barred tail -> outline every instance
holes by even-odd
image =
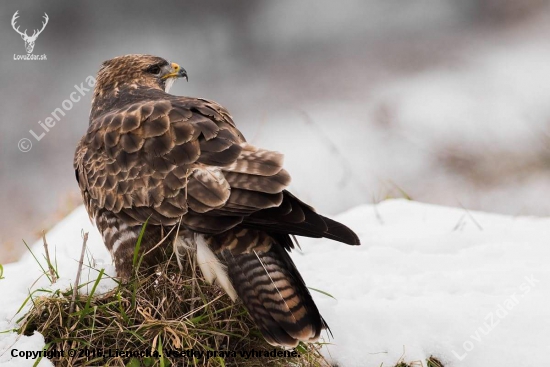
[[[254,250],[250,252],[235,254],[227,250],[221,252],[220,257],[227,265],[228,275],[237,293],[266,340],[272,345],[294,347],[301,341],[310,342],[318,339],[322,330],[328,327],[319,312],[294,264],[282,245],[274,244],[266,252]],[[286,236],[285,242],[291,240]]]

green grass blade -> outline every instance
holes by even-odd
[[[306,287],[309,289],[313,291],[315,291],[322,294],[332,298],[336,300],[336,298],[327,292],[311,287]]]
[[[133,265],[136,272],[138,267],[139,268],[138,260],[138,256],[143,236],[149,219],[148,217],[142,227],[134,249],[133,260]]]
[[[41,356],[38,358],[37,359],[33,365],[33,367],[34,367],[38,366],[43,357],[44,356]],[[43,351],[48,351],[46,350],[50,347],[51,343],[47,343],[43,348]]]
[[[163,348],[162,343],[162,339],[159,334],[159,336],[157,350],[159,353],[160,357],[159,361],[160,363],[160,367],[165,367],[164,360]]]
[[[49,280],[51,284],[52,280],[49,275],[48,273],[41,264],[31,249],[26,242],[26,241],[23,240],[24,243],[27,248],[37,263],[40,267],[42,271],[46,276]]]
[[[85,316],[91,312],[90,309],[90,303],[92,298],[101,279],[103,275],[105,269],[101,269],[99,273],[98,277],[95,282],[89,295],[88,295],[86,303],[84,308],[81,313],[81,319]]]

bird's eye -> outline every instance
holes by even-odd
[[[161,70],[159,66],[158,65],[154,65],[150,67],[149,67],[147,71],[152,74],[158,75],[159,74]]]

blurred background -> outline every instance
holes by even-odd
[[[389,197],[406,197],[425,202],[514,215],[550,216],[550,8],[546,0],[454,0],[256,1],[70,1],[19,1],[0,4],[0,110],[2,114],[0,126],[0,262],[15,261],[24,250],[23,240],[31,243],[81,202],[72,165],[75,146],[87,129],[91,92],[84,97],[38,142],[28,131],[44,132],[40,125],[88,76],[96,73],[102,61],[126,53],[151,53],[179,63],[189,72],[189,83],[177,82],[171,93],[213,99],[228,108],[242,132],[252,144],[285,152],[287,168],[293,176],[292,191],[322,212],[331,216],[359,204],[378,202]],[[37,40],[33,54],[47,54],[47,61],[15,61],[13,55],[26,54],[23,41],[9,23],[18,9],[20,30],[39,28],[44,12],[50,17],[48,25]],[[17,143],[27,137],[34,144],[29,152],[20,152]]]

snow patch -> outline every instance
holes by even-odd
[[[360,206],[335,217],[357,231],[363,245],[354,247],[322,239],[300,239],[303,252],[294,251],[292,257],[308,285],[332,294],[336,300],[314,291],[311,292],[335,337],[324,350],[326,357],[344,367],[394,366],[402,357],[407,362],[426,359],[432,354],[448,367],[497,365],[501,367],[532,366],[544,365],[550,338],[550,310],[547,306],[550,296],[550,269],[547,264],[550,254],[550,218],[510,217],[436,206],[402,200],[390,200],[377,205]],[[85,210],[81,206],[47,234],[51,255],[56,254],[61,278],[53,287],[66,290],[73,283],[82,242],[81,230],[89,232],[87,263],[94,260],[96,269],[106,268],[106,275],[115,275],[100,235],[90,222]],[[31,290],[50,286],[29,253],[17,263],[5,265],[4,279],[0,281],[0,331],[16,328],[14,315]],[[40,350],[44,345],[43,337],[37,333],[29,337],[3,332],[0,336],[0,366],[32,366],[34,361],[11,357],[11,350]],[[98,271],[84,267],[82,278],[92,286]],[[103,293],[114,286],[114,281],[106,276],[96,291]],[[40,241],[31,246],[40,259],[44,250]],[[52,365],[48,360],[42,360],[40,366]]]

